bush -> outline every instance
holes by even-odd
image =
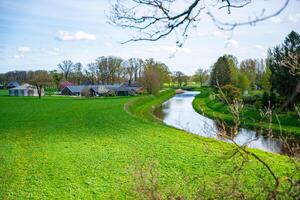
[[[262,103],[260,101],[256,101],[254,104],[255,108],[258,110],[262,108]]]
[[[261,97],[259,95],[255,95],[253,96],[244,96],[243,98],[243,102],[246,104],[252,105],[256,103],[256,102],[261,100]]]
[[[226,85],[221,88],[222,90],[222,91],[226,97],[227,99],[230,103],[233,102],[234,99],[241,99],[241,95],[242,97],[240,90],[236,87],[232,85],[228,85],[230,84]]]
[[[271,92],[271,93],[269,97],[270,105],[271,107],[275,107],[277,102],[277,94],[275,92]]]
[[[268,92],[264,92],[262,98],[262,106],[263,108],[268,107],[270,106],[269,99],[270,99],[269,96]]]

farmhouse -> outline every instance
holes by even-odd
[[[28,84],[23,84],[23,85],[9,89],[9,95],[12,96],[38,96],[38,92],[36,87]],[[41,95],[44,96],[44,91],[42,88],[42,92]]]
[[[66,86],[66,87],[62,89],[61,93],[62,95],[89,96],[102,96],[112,93],[118,96],[127,96],[133,93],[135,93],[136,87],[127,87],[126,85],[120,84],[115,84],[113,85],[90,85],[70,86]]]

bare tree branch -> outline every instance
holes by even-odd
[[[218,28],[222,30],[232,30],[239,26],[250,25],[254,25],[259,22],[264,21],[278,15],[286,8],[290,1],[291,0],[286,0],[280,8],[269,15],[265,15],[266,8],[264,8],[259,16],[249,17],[247,21],[231,22],[225,22],[218,19],[209,9],[217,7],[221,10],[225,8],[228,10],[228,15],[232,14],[232,9],[240,9],[245,8],[250,4],[252,4],[252,0],[211,0],[207,2],[203,0],[194,0],[190,2],[185,2],[186,7],[180,11],[177,11],[174,7],[178,6],[179,1],[171,0],[134,0],[123,2],[123,0],[117,0],[112,6],[109,18],[109,23],[125,28],[137,31],[137,35],[122,43],[125,43],[135,41],[156,41],[165,37],[174,32],[179,33],[180,38],[177,42],[177,46],[182,46],[183,41],[188,37],[189,28],[196,27],[202,16],[208,15]]]

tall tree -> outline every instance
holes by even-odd
[[[140,81],[147,91],[148,93],[156,95],[159,93],[160,89],[164,88],[163,87],[164,82],[165,82],[170,78],[169,75],[170,73],[168,68],[165,64],[158,62],[157,62],[153,59],[147,59],[149,60],[145,60],[144,65],[143,76],[140,80]]]
[[[81,63],[79,62],[75,64],[74,63],[73,70],[74,76],[78,85],[80,85],[82,81],[83,74],[82,69],[83,67]]]
[[[29,80],[31,80],[28,82],[36,86],[38,92],[38,96],[40,100],[41,98],[43,87],[44,89],[46,85],[50,84],[52,80],[50,75],[49,75],[47,71],[42,70],[39,70],[31,72],[28,73],[30,78]]]
[[[185,78],[185,74],[183,72],[179,71],[175,71],[174,73],[173,71],[173,80],[178,83],[176,84],[180,87],[181,87],[183,82],[184,82]]]
[[[96,62],[87,64],[87,70],[86,68],[85,73],[89,80],[92,84],[99,84],[100,80],[99,76],[99,72],[98,63],[94,63]]]
[[[250,82],[247,75],[245,74],[240,74],[239,79],[239,88],[243,91],[247,91],[250,87]]]
[[[241,73],[248,77],[247,78],[250,84],[251,88],[253,88],[254,89],[256,85],[256,71],[257,61],[253,59],[246,59],[248,60],[243,60],[240,64],[240,73]]]
[[[131,58],[123,62],[124,69],[125,75],[128,80],[128,84],[131,85],[132,82],[134,82],[138,81],[138,78],[142,76],[141,75],[143,70],[143,60],[138,58]]]
[[[286,97],[287,99],[281,107],[280,110],[284,109],[288,107],[293,108],[296,102],[297,97],[299,96],[300,90],[300,36],[297,32],[292,31],[285,39],[283,44],[276,47],[269,51],[270,69],[272,73],[271,77],[272,89],[274,89],[280,94]]]
[[[230,55],[225,55],[223,56],[218,58],[217,62],[212,66],[212,68],[210,78],[211,81],[210,82],[211,85],[216,87],[221,86],[221,87],[225,85],[230,84],[236,86],[238,86],[239,78],[239,72],[237,67],[236,64],[237,63],[236,58]]]
[[[73,62],[70,60],[63,60],[65,61],[61,61],[63,62],[58,64],[58,68],[61,70],[64,75],[65,80],[68,81],[68,78],[73,69]]]
[[[198,68],[193,77],[193,80],[198,83],[199,83],[200,87],[206,82],[208,81],[209,77],[209,75],[208,70],[205,70],[201,68]]]
[[[57,70],[53,70],[55,71],[51,71],[50,73],[52,77],[52,79],[54,83],[54,85],[55,85],[58,90],[59,88],[59,86],[61,81],[63,77],[63,75],[62,74],[57,72]]]

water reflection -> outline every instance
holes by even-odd
[[[223,128],[219,123],[200,114],[195,111],[192,106],[192,102],[194,98],[200,92],[192,92],[188,91],[177,95],[172,98],[164,103],[161,107],[155,110],[155,115],[164,121],[163,122],[174,127],[196,134],[207,137],[210,137],[221,140],[225,139],[218,134]],[[277,153],[286,154],[289,152],[287,148],[288,146],[276,137],[272,137],[261,130],[252,130],[241,128],[238,134],[234,139],[238,144],[247,145],[248,147],[260,149],[266,151]],[[299,145],[300,142],[297,140],[288,140],[289,145],[296,146],[294,145]],[[226,133],[230,135],[230,127],[226,127]],[[300,154],[299,149],[296,153]]]

